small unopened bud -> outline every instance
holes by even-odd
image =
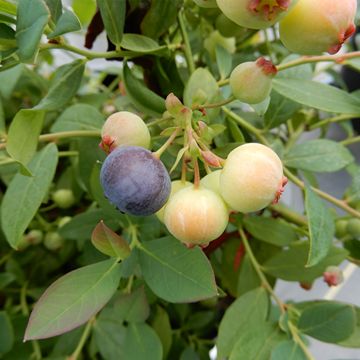
[[[301,288],[308,291],[311,290],[311,289],[313,285],[312,283],[306,282],[300,282],[299,284]]]
[[[37,245],[41,243],[43,239],[43,233],[41,230],[37,230],[36,229],[29,231],[25,236],[26,241],[30,244],[33,245]]]
[[[171,115],[175,117],[179,115],[184,106],[178,98],[172,93],[170,93],[167,97],[165,101],[165,104],[166,108]]]
[[[206,164],[210,165],[209,166],[217,168],[222,167],[222,159],[220,158],[212,152],[208,150],[206,151],[201,151],[201,155]]]
[[[329,286],[336,286],[343,282],[343,275],[341,269],[340,269],[336,266],[331,266],[327,267],[323,275],[324,280],[328,285]]]

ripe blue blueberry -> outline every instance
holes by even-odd
[[[105,160],[102,166],[100,176],[100,181],[104,191],[105,196],[121,211],[128,214],[145,216],[157,212],[166,202],[169,196],[171,188],[171,181],[168,173],[162,162],[154,156],[151,151],[137,146],[122,146],[112,151]]]

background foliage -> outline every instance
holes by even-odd
[[[346,231],[339,232],[341,221],[360,218],[360,168],[347,146],[360,141],[349,120],[360,115],[360,92],[349,93],[335,66],[339,62],[356,70],[360,69],[357,53],[306,58],[291,54],[282,46],[275,29],[260,31],[247,30],[236,34],[236,52],[229,51],[226,39],[213,40],[219,9],[202,9],[191,0],[98,0],[98,11],[94,0],[73,0],[71,8],[63,7],[61,0],[0,0],[0,170],[1,188],[0,295],[0,358],[5,359],[186,359],[209,359],[209,351],[216,343],[219,358],[288,360],[313,359],[307,347],[307,336],[344,347],[360,348],[360,309],[353,305],[323,300],[286,304],[273,293],[277,279],[300,283],[307,288],[330,266],[336,266],[347,260],[359,265],[360,261],[360,240]],[[283,161],[288,179],[304,191],[305,211],[303,215],[282,204],[271,206],[260,214],[247,215],[233,214],[226,232],[206,249],[187,249],[169,234],[156,217],[134,217],[121,214],[104,198],[99,182],[100,163],[106,156],[98,147],[101,126],[107,115],[116,111],[127,110],[140,113],[151,129],[153,150],[158,149],[165,141],[173,124],[166,111],[164,98],[171,92],[183,100],[185,105],[194,109],[193,117],[207,124],[207,139],[216,153],[224,158],[235,147],[245,142],[257,141],[273,147]],[[270,57],[279,68],[270,98],[252,108],[237,101],[226,104],[230,94],[227,78],[235,65],[261,56]],[[338,171],[345,168],[353,180],[340,200],[318,188],[317,173]],[[337,121],[346,132],[347,138],[339,143],[326,138],[328,126]],[[181,147],[181,142],[175,142],[161,158],[171,168]],[[73,46],[65,35],[83,29],[85,48]],[[102,52],[91,50],[96,39],[104,30],[107,35],[107,50]],[[298,144],[301,133],[320,128],[317,139]],[[56,65],[58,50],[66,53],[74,59],[61,66]],[[87,65],[94,59],[110,60],[99,71]],[[332,76],[332,85],[317,81],[325,74]],[[179,179],[181,168],[179,164],[171,174],[174,179]],[[59,190],[66,190],[58,200],[53,195]],[[122,62],[122,67],[113,67],[111,61]],[[320,69],[315,63],[328,60]]]

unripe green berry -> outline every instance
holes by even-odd
[[[221,170],[217,170],[208,174],[204,177],[201,179],[200,183],[203,187],[208,189],[214,192],[219,195],[220,195],[220,178]]]
[[[103,141],[99,144],[106,152],[110,152],[117,147],[125,145],[128,146],[138,146],[149,149],[151,139],[149,131],[145,123],[138,115],[126,111],[122,111],[113,114],[107,118],[102,128],[101,135]]]
[[[277,202],[281,194],[284,190],[287,180],[283,175],[283,171],[282,162],[274,151],[270,147],[255,143],[249,143],[239,146],[230,152],[220,175],[220,188],[221,194],[226,203],[234,210],[245,213],[253,212],[263,209],[271,203]]]
[[[354,218],[349,220],[347,226],[347,230],[348,234],[356,238],[360,238],[360,219],[359,219]]]
[[[44,245],[48,250],[53,251],[59,250],[63,245],[64,241],[64,239],[56,232],[49,232],[45,235],[44,244]]]
[[[220,236],[226,228],[228,221],[228,210],[225,204],[219,195],[205,188],[192,186],[181,190],[171,196],[165,209],[164,222],[167,228],[172,235],[183,243],[190,247],[197,245],[205,246],[211,241]]]
[[[57,206],[62,209],[67,209],[71,207],[75,204],[75,198],[73,193],[72,190],[68,189],[59,189],[54,192],[52,196],[52,199]]]
[[[298,0],[217,0],[218,7],[227,17],[237,24],[244,27],[252,29],[264,29],[271,26],[281,19]]]
[[[246,62],[239,65],[233,70],[230,76],[230,85],[233,95],[240,101],[251,104],[256,104],[265,100],[270,95],[272,84],[272,78],[277,72],[276,68],[270,61],[260,58],[255,62]]]
[[[29,244],[33,245],[37,245],[41,243],[43,239],[43,232],[40,230],[35,229],[30,231],[25,235],[26,242],[27,240]]]
[[[331,0],[300,0],[280,23],[280,38],[283,43],[290,51],[301,54],[308,55],[316,55],[325,52],[332,54],[338,53],[342,45],[355,31],[354,19],[356,14],[356,10],[357,4],[356,0],[343,0],[339,1]]]
[[[177,192],[187,187],[192,186],[192,183],[188,182],[189,181],[176,180],[171,182],[171,190],[169,198]],[[167,203],[156,213],[157,218],[162,222],[164,222],[164,214]]]
[[[60,218],[58,222],[58,228],[60,228],[72,220],[73,219],[69,216],[65,216],[61,218]]]
[[[340,239],[347,235],[348,232],[347,231],[348,220],[342,219],[337,221],[336,220],[335,226],[336,226],[335,230],[336,228],[335,234],[338,239]]]

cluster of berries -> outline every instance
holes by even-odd
[[[119,210],[125,213],[142,216],[157,213],[158,218],[163,222],[171,234],[189,247],[196,245],[205,246],[223,233],[227,226],[230,212],[235,211],[245,213],[257,211],[278,200],[287,181],[283,176],[283,169],[281,161],[274,151],[263,145],[255,143],[248,143],[234,149],[229,155],[222,168],[207,175],[197,184],[179,180],[171,181],[168,172],[157,154],[147,149],[150,144],[150,135],[146,125],[140,117],[128,112],[119,112],[110,116],[103,126],[101,147],[110,152],[102,166],[100,178],[105,195]]]

